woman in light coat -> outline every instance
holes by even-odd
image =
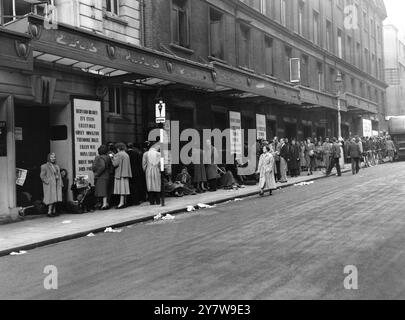
[[[272,190],[276,189],[276,183],[274,173],[273,171],[275,166],[275,161],[273,156],[270,151],[270,146],[267,145],[263,147],[263,153],[260,157],[259,161],[258,172],[260,175],[259,186],[261,190],[259,195],[263,196],[266,189],[270,189],[270,195],[272,195]]]
[[[130,163],[130,159],[128,155],[125,151],[126,151],[126,145],[123,143],[119,143],[115,145],[118,152],[112,159],[112,163],[115,168],[114,185],[114,194],[120,196],[120,201],[117,209],[123,209],[126,205],[126,197],[130,194],[129,179],[132,178],[132,172]]]
[[[41,166],[41,170],[40,177],[43,184],[43,188],[44,198],[43,200],[44,204],[48,206],[48,217],[54,217],[57,215],[56,210],[56,204],[62,201],[62,193],[63,183],[60,171],[60,167],[56,163],[56,157],[55,153],[48,154],[48,159],[47,163]]]
[[[143,156],[142,166],[145,173],[145,175],[149,201],[151,205],[160,204],[161,182],[161,173],[160,166],[161,158],[160,147],[154,144]]]

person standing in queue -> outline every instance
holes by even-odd
[[[287,183],[287,171],[288,167],[287,166],[287,162],[289,158],[289,150],[288,146],[285,142],[285,139],[281,139],[280,142],[280,150],[279,154],[280,158],[280,170],[281,178],[280,182],[283,183]]]
[[[93,163],[92,169],[94,174],[95,186],[95,198],[102,199],[102,203],[101,210],[108,210],[109,208],[110,186],[110,175],[112,164],[112,160],[108,154],[108,147],[105,145],[103,145],[98,148],[98,155],[95,159]]]
[[[161,170],[160,166],[161,158],[160,148],[159,143],[151,146],[149,150],[143,155],[142,166],[145,173],[146,182],[148,193],[148,198],[151,205],[160,205],[161,201],[160,199],[161,189]]]
[[[217,163],[218,165],[218,157],[219,157],[217,149],[212,145],[211,139],[207,139],[206,144],[204,150],[204,159],[205,169],[209,187],[209,191],[212,192],[217,191],[217,186],[218,168]]]
[[[48,207],[48,217],[55,217],[58,215],[56,211],[56,204],[63,201],[62,194],[63,182],[61,177],[60,168],[56,163],[56,153],[49,153],[47,163],[42,165],[41,168],[40,178],[41,178],[43,185],[43,192],[44,196],[43,200],[44,204]]]
[[[114,182],[114,194],[120,196],[120,201],[118,205],[117,209],[121,209],[125,208],[126,204],[126,199],[130,192],[129,179],[132,178],[132,174],[129,156],[126,152],[126,145],[123,143],[117,143],[115,146],[118,152],[115,154],[112,160],[112,163],[115,169]]]
[[[332,169],[336,166],[337,172],[337,174],[340,178],[341,174],[340,159],[342,155],[341,149],[341,145],[340,144],[336,138],[333,138],[332,141],[333,143],[331,155],[331,162],[329,167],[326,172],[326,176],[329,176],[331,173]]]

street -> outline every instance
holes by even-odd
[[[259,299],[405,299],[405,169],[405,163],[394,163],[363,170],[356,176],[347,173],[340,178],[333,176],[306,186],[296,186],[274,192],[274,196],[256,197],[220,205],[215,208],[179,215],[174,220],[146,223],[123,228],[121,233],[106,233],[57,244],[30,251],[25,255],[0,257],[0,299]],[[43,284],[45,277],[44,266],[56,266],[58,273],[58,290],[46,290]],[[354,265],[358,271],[358,290],[346,290],[343,284],[345,278],[344,267]]]

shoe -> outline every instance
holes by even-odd
[[[49,213],[46,215],[50,218],[56,218],[57,216],[56,215],[52,213]]]
[[[259,194],[262,198],[264,195],[264,191],[260,191],[260,194]]]
[[[269,193],[270,197],[271,196],[273,195],[271,190]]]
[[[126,208],[126,205],[121,205],[123,206],[119,206],[115,209],[120,210]]]
[[[106,211],[104,210],[109,210],[110,208],[108,204],[107,206],[100,207],[102,208],[99,210]]]

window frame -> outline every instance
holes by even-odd
[[[182,48],[191,49],[191,25],[190,21],[191,7],[191,1],[189,0],[171,0],[170,3],[170,29],[171,43],[174,45]],[[173,12],[176,8],[180,8],[179,6],[174,3],[176,1],[181,1],[185,2],[185,4],[183,8],[182,8],[186,18],[186,43],[182,43],[181,38],[180,24],[180,20],[178,19],[178,23],[177,28],[178,26],[178,35],[177,33],[178,42],[176,39],[175,41],[173,25],[174,27],[173,16]],[[179,18],[179,14],[176,17]],[[180,12],[180,10],[177,11]]]
[[[121,87],[117,86],[114,86],[109,88],[108,93],[108,97],[109,101],[108,106],[108,113],[112,116],[118,117],[122,117],[123,115],[123,92]],[[113,100],[111,97],[111,93],[113,93]],[[117,96],[119,99],[118,104],[117,101]],[[118,91],[118,96],[117,94]]]
[[[226,45],[225,41],[226,37],[226,29],[225,12],[222,11],[214,7],[210,6],[208,12],[208,27],[209,49],[209,58],[216,59],[221,61],[225,61],[226,53]],[[222,46],[222,57],[217,57],[213,55],[212,49],[212,36],[211,21],[212,23],[211,15],[212,11],[219,15],[221,15],[221,20]]]
[[[120,0],[106,0],[106,12],[114,16],[119,16],[120,14]],[[110,6],[110,10],[109,8]]]

